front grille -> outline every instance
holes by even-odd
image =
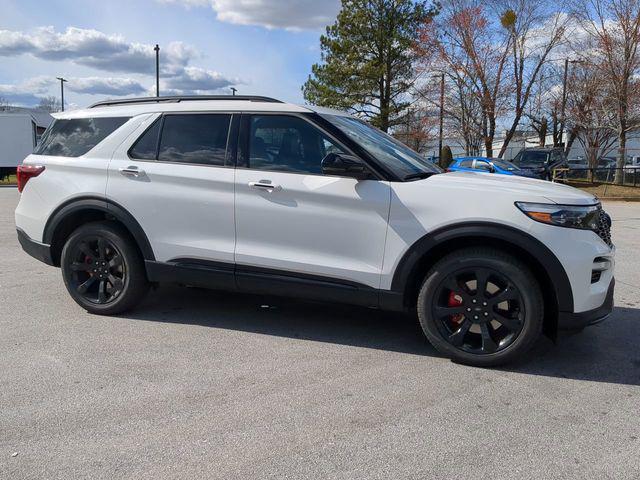
[[[613,245],[611,237],[611,219],[609,215],[600,207],[598,209],[598,223],[596,231],[598,235],[608,246],[612,247]]]

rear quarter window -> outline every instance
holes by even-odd
[[[106,117],[104,118],[62,119],[55,120],[43,136],[41,141],[34,150],[34,154],[41,155],[72,157],[78,157],[84,155],[126,122],[130,117]]]

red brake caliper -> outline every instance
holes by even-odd
[[[448,297],[448,301],[447,303],[449,307],[456,307],[462,305],[462,297],[451,290]],[[453,314],[450,319],[454,325],[458,325],[462,323],[464,319],[464,314]]]

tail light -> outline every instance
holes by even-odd
[[[19,165],[17,168],[17,179],[18,191],[22,192],[27,183],[30,179],[39,175],[45,170],[45,166],[35,165]]]

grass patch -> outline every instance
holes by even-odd
[[[0,185],[16,185],[17,183],[16,175],[10,175],[9,177],[4,179],[0,180]]]
[[[601,183],[597,183],[591,184],[586,182],[574,181],[567,181],[566,184],[582,190],[591,194],[595,195],[600,198],[631,198],[640,200],[640,185],[637,187],[616,185]]]

